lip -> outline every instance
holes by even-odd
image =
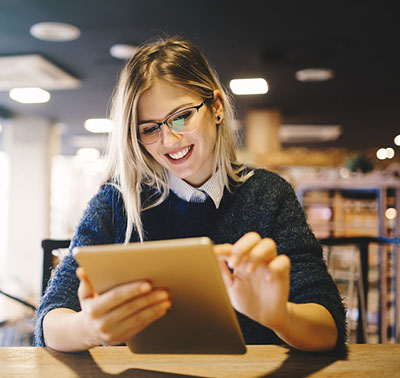
[[[189,146],[190,148],[189,152],[183,157],[179,159],[173,159],[167,154],[164,155],[171,164],[181,164],[185,162],[191,155],[194,149],[194,145],[193,144]],[[170,152],[170,154],[173,154],[180,151],[185,148],[182,148],[173,152]]]

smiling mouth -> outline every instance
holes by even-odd
[[[175,161],[177,161],[184,158],[185,157],[190,153],[193,147],[193,145],[191,145],[187,147],[176,153],[172,154],[166,154],[169,158]]]

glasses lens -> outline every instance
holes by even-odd
[[[186,109],[173,115],[172,117],[168,119],[168,124],[171,129],[176,132],[180,132],[193,130],[197,126],[197,122],[198,118],[197,115],[197,111],[194,107],[189,109]]]
[[[194,130],[198,124],[198,111],[199,107],[192,107],[194,108],[185,109],[174,114],[169,117],[164,123],[166,122],[171,130],[178,133],[183,132]],[[150,122],[149,123],[141,124],[139,126],[139,131],[140,141],[144,144],[149,144],[157,142],[159,140],[161,133],[161,127],[158,123]]]
[[[144,124],[141,124],[139,134],[140,132],[140,140],[145,144],[153,143],[158,140],[159,134],[159,128],[158,124],[154,123],[148,123]]]

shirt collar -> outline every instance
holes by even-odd
[[[192,186],[183,180],[178,178],[168,171],[169,182],[170,188],[178,197],[188,202],[204,202],[208,196],[212,199],[214,203],[216,208],[218,209],[223,196],[224,188],[224,184],[220,177],[219,171],[213,174],[204,184],[197,188]]]

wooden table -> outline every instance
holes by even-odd
[[[57,352],[49,348],[22,347],[0,348],[0,377],[30,377],[51,378],[78,377],[86,378],[95,377],[141,377],[145,378],[172,377],[309,377],[400,377],[400,344],[360,345],[348,345],[348,356],[340,358],[324,354],[303,353],[278,346],[248,346],[248,352],[244,355],[134,355],[125,347],[99,347],[86,352],[72,354]]]

